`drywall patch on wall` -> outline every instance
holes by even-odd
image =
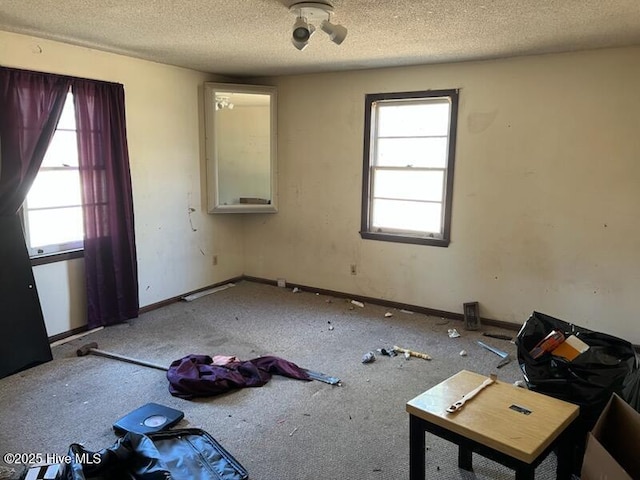
[[[470,113],[467,117],[467,127],[469,132],[474,134],[478,134],[483,132],[489,128],[495,121],[498,114],[498,109],[492,111],[486,112],[474,112]]]

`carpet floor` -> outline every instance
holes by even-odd
[[[409,478],[409,425],[405,402],[463,369],[486,375],[497,372],[499,380],[514,382],[523,378],[516,361],[496,371],[500,358],[475,344],[480,339],[510,353],[515,359],[516,347],[508,341],[482,337],[482,331],[465,331],[463,322],[367,304],[361,308],[344,299],[244,281],[231,288],[188,302],[179,302],[144,314],[127,324],[111,327],[53,348],[54,361],[0,380],[0,452],[36,452],[65,454],[70,443],[81,443],[93,451],[112,445],[117,438],[111,428],[114,421],[148,401],[183,410],[186,416],[177,427],[198,427],[210,432],[247,470],[253,480],[393,480]],[[263,387],[243,389],[212,397],[190,401],[170,396],[164,372],[95,356],[76,357],[76,349],[89,342],[98,342],[99,348],[165,365],[188,354],[234,355],[244,360],[264,355],[277,355],[305,368],[341,378],[342,386],[294,380],[276,376]],[[426,461],[427,479],[515,479],[514,471],[474,454],[474,473],[458,469],[456,446],[428,433]],[[430,354],[432,361],[381,356],[375,350],[398,345]],[[555,457],[552,453],[536,470],[536,479],[555,479]],[[361,356],[370,351],[376,352],[376,361],[363,365]],[[514,335],[513,331],[486,326],[481,330]],[[461,337],[451,338],[447,330],[455,328]]]

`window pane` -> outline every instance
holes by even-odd
[[[67,166],[78,167],[78,155],[76,131],[58,130],[54,134],[48,148],[42,163],[41,167],[60,167]]]
[[[407,136],[430,136],[439,135],[444,136],[448,134],[450,102],[439,99],[428,101],[424,103],[413,103],[401,104],[396,101],[388,104],[382,102],[378,103],[377,117],[378,137]]]
[[[31,209],[62,206],[77,205],[82,205],[79,171],[75,169],[67,170],[40,170],[31,188],[27,197],[27,208]]]
[[[447,138],[439,137],[433,138],[382,138],[378,140],[377,146],[376,165],[381,166],[397,166],[404,167],[409,166],[431,168],[445,168],[447,159],[447,148],[448,142]]]
[[[444,171],[419,171],[407,169],[405,170],[388,170],[374,169],[374,175],[373,194],[374,198],[409,199],[427,201],[433,201],[442,202],[444,190],[443,185]]]
[[[57,126],[57,129],[76,130],[75,111],[73,100],[73,96],[71,92],[69,92],[66,98],[62,113]]]
[[[365,115],[365,135],[361,237],[367,239],[439,246],[449,246],[452,192],[447,186],[453,183],[454,157],[457,112],[459,95],[456,89],[387,93],[373,93],[365,95],[365,105],[371,116]]]
[[[29,247],[34,248],[48,245],[66,243],[83,240],[83,219],[81,207],[30,211],[27,214],[29,238]]]
[[[372,225],[373,229],[390,230],[401,230],[413,232],[435,233],[440,234],[442,227],[442,205],[438,203],[428,203],[393,200],[378,200],[373,200],[372,221]]]

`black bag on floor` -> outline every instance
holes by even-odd
[[[629,342],[613,336],[583,328],[538,312],[533,312],[529,319],[525,322],[517,336],[516,341],[519,365],[529,389],[577,404],[581,407],[581,417],[592,427],[612,394],[616,393],[627,401],[624,392],[629,392],[628,384],[638,373],[638,362],[633,345]],[[571,361],[546,353],[535,360],[529,353],[537,343],[553,330],[561,331],[565,336],[574,335],[590,346],[588,350]]]
[[[640,412],[640,367],[634,374],[629,376],[626,381],[625,385],[623,387],[623,397],[627,403],[637,411]]]
[[[62,480],[243,480],[249,478],[246,469],[209,434],[202,429],[178,429],[143,435],[129,432],[112,446],[97,452],[90,451],[78,444],[71,444],[69,451],[70,464],[64,466]]]
[[[518,362],[528,388],[532,390],[581,406],[578,419],[571,425],[571,433],[574,439],[572,457],[573,473],[579,474],[585,449],[586,435],[592,429],[613,393],[617,394],[638,410],[638,390],[640,386],[640,369],[633,345],[629,342],[610,335],[589,330],[535,311],[522,327],[516,339]],[[548,352],[535,359],[529,352],[553,330],[562,332],[565,336],[574,335],[588,345],[589,349],[571,361]]]

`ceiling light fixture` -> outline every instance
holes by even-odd
[[[347,30],[344,26],[330,23],[330,18],[334,8],[329,3],[311,2],[302,2],[294,4],[290,8],[290,12],[297,16],[293,27],[291,40],[294,46],[299,50],[303,50],[307,45],[316,28],[313,24],[319,24],[321,29],[329,35],[330,40],[339,45],[343,42],[347,35]]]
[[[234,108],[234,104],[230,102],[230,101],[229,97],[220,96],[216,96],[215,99],[215,110],[229,109],[230,110]]]
[[[328,20],[324,20],[321,25],[322,30],[329,35],[331,41],[338,45],[339,45],[343,42],[347,35],[347,30],[344,26],[330,23]]]
[[[304,17],[298,17],[293,27],[292,36],[292,42],[295,47],[299,50],[303,50],[307,45],[310,38],[314,32],[315,28],[312,24],[308,24]]]

